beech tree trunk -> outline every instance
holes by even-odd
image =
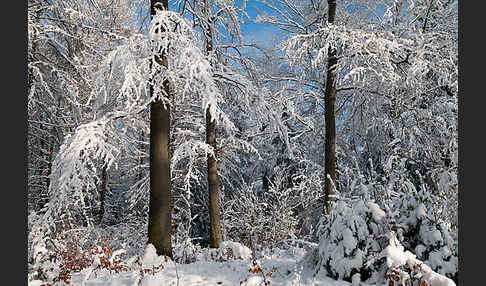
[[[218,173],[217,164],[216,158],[208,154],[207,162],[208,172],[209,210],[210,228],[210,248],[218,248],[222,241],[221,223],[220,216],[219,193]],[[206,111],[206,142],[210,145],[216,150],[216,143],[215,120],[213,122],[208,108]]]
[[[220,216],[219,193],[218,171],[217,167],[216,154],[214,157],[208,154],[207,161],[207,172],[208,184],[209,200],[208,204],[210,224],[210,239],[209,243],[211,248],[218,248],[222,241],[221,221]],[[214,151],[216,152],[216,124],[211,115],[209,110],[210,106],[208,106],[206,110],[206,143],[212,146]],[[212,33],[210,24],[209,13],[210,9],[208,1],[205,2],[208,21],[206,29],[206,52],[208,56],[212,52],[213,46]]]
[[[324,96],[325,104],[325,185],[324,183],[325,198],[324,213],[329,214],[330,210],[330,202],[335,201],[336,174],[336,138],[335,115],[336,80],[336,73],[335,66],[337,62],[336,55],[336,49],[329,46],[329,54],[325,90],[325,98]],[[334,23],[334,21],[336,10],[336,0],[328,0],[328,23]]]
[[[172,258],[171,229],[171,203],[172,199],[170,169],[169,145],[170,131],[170,109],[168,105],[164,105],[160,99],[156,99],[150,105],[150,194],[149,211],[148,234],[148,242],[154,245],[158,255],[165,255]],[[164,9],[168,10],[168,0],[151,0],[151,17],[155,15],[155,7],[157,5]],[[165,54],[161,54],[155,57],[155,61],[159,64],[168,67],[168,62]],[[170,94],[169,82],[165,80],[162,84],[167,96]],[[152,97],[154,91],[151,85],[150,92]]]

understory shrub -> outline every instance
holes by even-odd
[[[414,272],[420,267],[407,266],[399,267],[394,270],[385,264],[386,255],[382,252],[390,243],[388,237],[393,231],[394,243],[410,253],[424,265],[438,275],[444,276],[457,282],[458,268],[457,240],[455,234],[445,222],[437,218],[427,210],[428,196],[426,192],[412,190],[402,192],[387,202],[387,212],[383,211],[376,203],[344,199],[337,201],[331,210],[330,215],[321,217],[318,230],[319,243],[314,260],[317,265],[317,271],[324,270],[327,275],[336,279],[342,279],[350,282],[358,279],[373,283],[382,283],[385,274],[392,277],[396,271]]]
[[[384,247],[386,242],[384,235],[385,231],[383,221],[386,215],[374,202],[352,201],[338,200],[332,209],[329,216],[323,216],[319,224],[319,235],[320,239],[318,247],[318,260],[317,271],[325,270],[329,276],[338,279],[342,279],[351,282],[353,275],[359,274],[361,279],[365,280],[371,277],[375,273],[382,271],[383,259],[379,257],[379,254]]]
[[[30,245],[30,251],[29,272],[28,281],[37,280],[43,281],[45,285],[70,284],[72,273],[79,272],[85,269],[89,269],[90,274],[102,269],[112,272],[118,272],[131,270],[123,260],[125,249],[115,249],[112,244],[114,238],[107,235],[84,229],[71,229],[73,230],[55,232],[36,236]]]
[[[261,245],[264,243],[272,243],[292,237],[295,232],[297,224],[297,219],[293,212],[292,201],[289,197],[290,190],[282,190],[278,191],[270,187],[268,192],[258,195],[253,191],[251,186],[246,187],[248,188],[243,189],[230,200],[228,200],[223,208],[223,226],[226,237],[231,240],[238,241],[248,246],[254,244]]]
[[[397,202],[395,207],[399,212],[396,217],[396,225],[397,237],[403,244],[406,249],[415,253],[417,257],[439,274],[447,276],[457,282],[458,266],[457,240],[454,233],[443,220],[434,216],[427,210],[428,194],[424,192],[417,192],[415,191],[408,194],[404,194]]]
[[[218,248],[201,248],[201,246],[194,243],[189,239],[182,243],[174,245],[173,250],[174,261],[183,264],[187,264],[199,261],[213,261],[222,262],[239,259],[246,260],[252,257],[252,251],[247,247],[240,243],[229,241],[223,241]]]
[[[197,256],[197,260],[210,261],[215,261],[222,262],[230,260],[234,260],[238,259],[245,260],[252,258],[252,251],[247,247],[239,243],[231,241],[223,241],[218,248],[208,248],[202,249],[200,253]]]
[[[433,271],[431,267],[417,258],[416,255],[405,249],[401,244],[393,231],[388,233],[389,243],[387,247],[382,251],[381,256],[386,258],[387,273],[383,276],[390,286],[448,286],[455,286],[454,281],[445,276]]]

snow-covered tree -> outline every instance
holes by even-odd
[[[53,165],[53,161],[66,135],[72,133],[78,126],[94,118],[97,107],[90,102],[95,80],[93,76],[99,68],[100,60],[131,32],[130,21],[131,1],[73,1],[69,4],[64,1],[28,1],[28,73],[29,78],[28,93],[28,125],[29,163],[28,167],[29,195],[29,208],[38,211],[48,202],[51,183],[50,175]]]

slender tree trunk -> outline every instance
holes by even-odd
[[[138,177],[137,181],[141,181],[143,177],[143,171],[142,167],[143,163],[143,155],[139,155],[139,168]],[[144,146],[143,141],[144,143],[144,137],[145,135],[143,131],[141,133],[141,140],[140,138],[141,143],[139,144],[140,152],[143,154],[144,150]]]
[[[32,52],[29,56],[29,61],[34,61],[34,55],[36,51],[37,47],[37,40],[38,34],[37,30],[35,30],[32,39]],[[28,73],[28,94],[30,94],[32,87],[34,83],[34,78],[33,69],[30,67],[29,66]],[[40,16],[38,11],[36,14],[36,16],[35,21],[37,25],[39,24],[39,20]]]
[[[149,213],[148,234],[148,242],[155,246],[157,254],[172,257],[171,228],[171,204],[172,198],[171,187],[169,147],[170,131],[170,110],[169,105],[164,105],[160,98],[152,102],[150,106],[150,191]],[[151,12],[152,18],[155,14],[155,5],[159,5],[168,11],[168,0],[151,0]],[[165,53],[155,57],[155,61],[159,64],[168,67],[168,62]],[[170,90],[168,80],[161,83],[168,97]],[[154,91],[151,84],[150,91],[152,96]]]
[[[54,157],[54,143],[50,146],[50,150],[48,156],[47,173],[45,183],[46,188],[47,192],[49,192],[50,184],[51,184],[50,177],[52,168],[52,164]]]
[[[50,177],[52,168],[52,163],[54,159],[55,153],[55,146],[59,146],[55,144],[58,144],[54,138],[50,147],[50,149],[48,159],[47,173],[46,182],[46,189],[48,193],[51,183]],[[56,118],[60,118],[61,114],[62,98],[61,95],[58,99],[57,105]],[[60,138],[60,131],[56,129],[58,127],[52,127],[52,137],[55,138],[57,134],[58,141],[57,142],[59,142]],[[47,204],[48,200],[47,198],[46,202]]]
[[[265,170],[262,176],[263,193],[267,193],[269,189],[270,180],[269,180],[268,176],[268,172]]]
[[[101,224],[102,221],[105,213],[105,200],[107,191],[108,182],[107,169],[107,165],[105,164],[102,169],[102,177],[101,179],[102,181],[100,189],[100,211],[98,220],[98,224]]]
[[[48,144],[49,137],[40,139],[40,148],[38,166],[38,181],[41,188],[38,194],[36,204],[41,209],[48,201],[48,195],[50,184],[50,175],[51,171],[54,152],[54,146]],[[45,130],[42,126],[40,124],[40,130]]]
[[[46,157],[49,159],[49,154],[46,156],[45,149],[47,145],[45,141],[49,138],[41,138],[40,143],[39,155],[38,166],[35,164],[33,164],[33,168],[38,168],[37,172],[33,172],[38,175],[38,184],[41,186],[44,182],[44,167],[45,165],[42,159]],[[31,54],[28,55],[28,62],[32,62],[35,60],[34,57],[37,47],[37,41],[38,33],[35,29],[32,38],[32,44],[31,42],[32,49]],[[34,73],[32,67],[29,66],[28,71],[28,97],[32,90],[34,84],[35,78]],[[45,203],[43,199],[43,193],[48,193],[48,182],[47,184],[47,188],[43,190],[42,188],[40,189],[36,203],[39,208],[42,208]],[[36,13],[35,22],[37,24],[39,24],[39,12]],[[42,123],[39,128],[42,130],[44,130]],[[50,172],[46,175],[49,176]]]
[[[37,175],[39,179],[39,185],[45,185],[44,176],[44,172],[46,168],[47,170],[46,162],[48,162],[49,158],[49,151],[45,150],[49,147],[48,146],[47,142],[48,138],[41,137],[40,142],[40,148],[38,149],[39,153],[38,165],[37,169],[38,169]],[[40,124],[39,127],[40,130],[45,131],[46,129],[43,124]]]
[[[324,186],[325,194],[325,201],[324,212],[329,215],[330,209],[330,202],[335,201],[336,200],[334,187],[336,187],[336,138],[335,115],[334,106],[335,108],[336,86],[336,73],[335,66],[337,62],[336,55],[336,49],[329,46],[329,55],[325,91],[325,169],[325,182]],[[329,9],[328,10],[328,23],[334,23],[336,8],[336,0],[328,0]]]
[[[210,229],[210,248],[218,248],[222,241],[221,221],[220,216],[219,193],[218,173],[216,157],[216,124],[212,117],[210,111],[210,105],[207,106],[206,113],[206,143],[212,146],[212,147],[215,152],[215,156],[208,155],[207,160],[207,174],[208,182],[209,200],[208,204],[209,209]],[[208,21],[206,29],[206,52],[208,56],[212,52],[213,46],[212,33],[210,24],[209,13],[210,9],[208,1],[205,1],[207,16],[208,14]]]
[[[207,160],[208,172],[209,204],[210,232],[210,247],[214,248],[218,248],[222,241],[222,236],[220,215],[219,194],[218,171],[216,158],[210,155],[209,154]],[[208,108],[206,111],[206,142],[213,147],[216,152],[216,143],[215,120],[213,122]]]

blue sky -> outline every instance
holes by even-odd
[[[246,43],[253,42],[262,45],[266,47],[270,47],[274,42],[274,37],[280,34],[281,32],[279,29],[269,24],[262,23],[258,23],[255,21],[258,14],[265,12],[271,15],[272,11],[259,1],[252,0],[248,0],[246,3],[246,11],[250,19],[245,19],[245,23],[240,26],[242,35]],[[241,6],[243,0],[236,0],[237,5]]]
[[[257,23],[255,20],[258,14],[265,12],[270,14],[271,10],[269,9],[263,4],[259,1],[251,0],[246,2],[246,11],[250,19],[244,23],[241,27],[241,31],[246,42],[254,41],[259,44],[266,46],[270,45],[272,41],[272,37],[279,33],[279,30],[271,25],[263,23]],[[236,2],[241,5],[241,0]]]

